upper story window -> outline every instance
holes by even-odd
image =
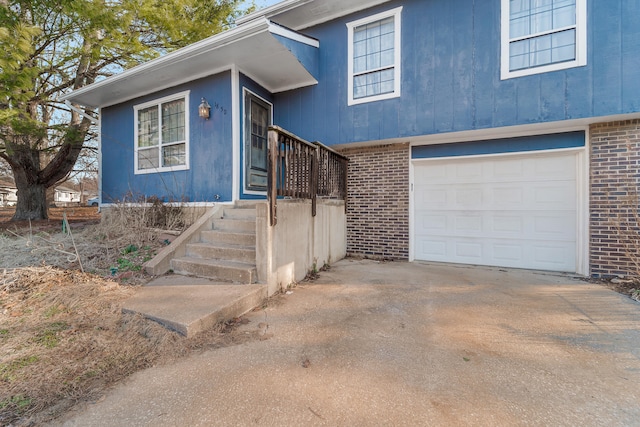
[[[502,0],[502,52],[501,77],[504,79],[586,65],[586,0]]]
[[[188,169],[189,162],[188,139],[188,92],[181,93],[135,106],[134,110],[137,124],[135,136],[135,173],[138,174],[162,171],[171,171]]]
[[[394,9],[352,22],[347,24],[348,32],[348,105],[391,98],[400,96],[400,52],[401,14],[402,6]]]

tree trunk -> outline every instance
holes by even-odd
[[[12,219],[13,221],[24,220],[40,220],[48,218],[46,200],[46,187],[40,183],[30,184],[24,180],[21,180],[16,177],[15,183],[16,183],[18,197],[17,202],[16,211]]]
[[[39,179],[40,171],[40,154],[38,150],[30,149],[27,144],[10,147],[15,149],[12,156],[9,160],[12,169],[17,191],[17,200],[16,211],[11,221],[30,220],[37,220],[48,219],[46,199],[46,193],[47,185]]]

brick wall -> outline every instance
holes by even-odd
[[[351,148],[342,151],[349,158],[347,216],[347,254],[379,259],[408,259],[409,253],[409,160],[410,152],[409,143],[360,148]]]
[[[627,121],[604,123],[592,125],[590,129],[591,155],[590,190],[590,258],[591,276],[603,277],[621,274],[639,273],[640,268],[634,264],[633,259],[640,261],[640,241],[636,240],[635,245],[631,241],[640,237],[638,197],[638,186],[640,182],[640,119]]]

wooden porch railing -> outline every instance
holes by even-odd
[[[312,199],[312,215],[316,216],[316,197],[340,199],[345,200],[346,208],[347,186],[347,171],[348,159],[320,142],[310,143],[276,126],[270,126],[268,133],[268,198],[270,213],[270,223],[273,227],[277,222],[276,208],[278,197],[286,197],[296,199]]]

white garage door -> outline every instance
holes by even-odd
[[[576,153],[547,153],[541,154],[514,155],[473,158],[414,160],[414,226],[413,237],[414,259],[423,260],[572,272],[576,272]]]

